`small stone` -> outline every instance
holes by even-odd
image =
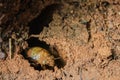
[[[6,54],[4,52],[0,51],[0,59],[5,59],[6,58]]]

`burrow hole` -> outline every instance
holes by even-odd
[[[44,26],[49,27],[49,23],[52,21],[52,17],[55,10],[60,8],[61,5],[59,4],[53,4],[49,6],[48,6],[42,10],[42,11],[38,17],[32,20],[29,24],[30,29],[29,30],[29,35],[34,34],[41,34],[39,33],[43,30]],[[37,38],[31,38],[27,40],[29,48],[34,47],[41,47],[49,51],[50,54],[54,56],[54,58],[58,58],[59,56],[59,59],[56,59],[55,62],[55,67],[56,65],[59,69],[60,68],[64,67],[66,63],[63,58],[59,55],[59,53],[55,47],[50,48],[52,47],[51,46],[47,44],[45,43],[47,42],[41,41]],[[33,65],[31,61],[28,59],[26,54],[25,54],[27,50],[24,50],[24,52],[23,50],[21,54],[25,57],[24,58],[28,60],[31,66],[34,67],[35,70],[41,70],[43,69],[40,64],[38,65]],[[52,70],[55,68],[47,66],[46,65],[46,69]]]

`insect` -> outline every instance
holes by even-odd
[[[27,52],[27,57],[33,60],[36,64],[40,64],[43,69],[47,64],[47,66],[54,67],[55,63],[54,60],[54,56],[52,55],[46,50],[40,47],[34,47],[30,48]]]

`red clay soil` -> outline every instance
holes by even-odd
[[[53,0],[15,0],[10,0],[6,1],[2,0],[4,1],[0,1],[0,10],[1,8],[0,17],[0,26],[2,34],[0,44],[1,48],[7,55],[5,60],[1,59],[0,62],[0,80],[120,80],[120,0],[94,0],[96,1],[90,0],[59,0],[61,1]],[[53,70],[47,69],[37,69],[32,66],[28,59],[24,57],[25,52],[23,50],[28,47],[38,46],[44,43],[49,46],[49,47],[53,52],[53,54],[57,54],[55,52],[63,59],[63,64],[56,60],[56,66],[53,67]],[[12,47],[12,53],[13,57],[10,60],[9,51],[9,38],[12,38],[13,42]],[[33,40],[34,38],[39,43],[36,43],[28,37],[32,35]],[[16,36],[18,32],[19,34],[16,39],[13,36],[13,31]],[[26,42],[26,46],[22,44]]]

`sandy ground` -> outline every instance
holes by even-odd
[[[120,80],[120,23],[120,4],[119,0],[94,0],[96,1],[90,0],[59,0],[61,1],[53,0],[35,0],[37,1],[31,0],[11,0],[7,1],[1,0],[0,3],[0,30],[1,34],[0,39],[0,45],[3,52],[6,53],[6,56],[2,56],[2,52],[0,55],[1,60],[0,61],[0,80]],[[60,56],[61,60],[56,60],[55,65],[52,70],[39,68],[40,66],[36,68],[32,66],[29,60],[25,58],[24,54],[26,54],[26,48],[35,46],[39,46],[48,49],[54,55]],[[9,39],[12,38],[12,59],[10,59],[9,48]],[[13,37],[13,33],[18,36],[15,38]],[[32,38],[28,37],[32,35]]]

